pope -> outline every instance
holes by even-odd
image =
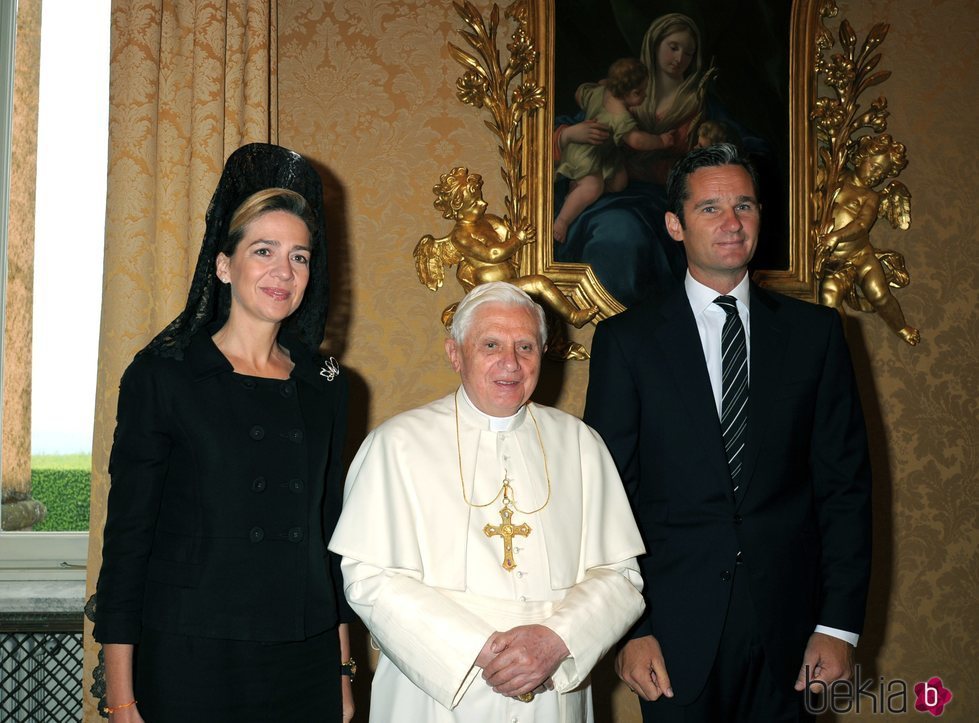
[[[392,723],[529,720],[558,723],[594,721],[588,672],[644,610],[636,556],[645,551],[619,477],[602,439],[576,417],[529,401],[538,380],[547,331],[543,311],[525,292],[504,281],[475,286],[458,305],[444,349],[462,384],[444,398],[393,417],[368,435],[348,471],[343,511],[329,548],[341,556],[345,595],[381,650],[372,688],[370,720]]]

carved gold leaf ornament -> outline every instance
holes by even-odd
[[[539,55],[528,30],[529,9],[525,0],[519,0],[508,7],[504,16],[517,24],[506,47],[509,53],[506,65],[502,64],[498,41],[501,8],[494,2],[488,25],[474,5],[468,1],[454,4],[456,11],[470,29],[459,31],[474,53],[448,43],[449,55],[467,70],[456,82],[458,100],[479,109],[486,108],[493,119],[485,121],[487,128],[496,136],[501,160],[501,174],[507,188],[505,221],[512,226],[527,225],[525,207],[526,199],[526,184],[522,162],[523,142],[522,119],[545,106],[544,89],[532,81],[523,80],[514,87],[514,82],[535,69]]]
[[[907,166],[906,148],[885,132],[889,113],[885,96],[876,97],[864,111],[859,101],[866,91],[890,78],[890,70],[876,70],[883,56],[876,51],[885,39],[890,26],[882,22],[874,25],[861,45],[851,24],[844,18],[838,32],[840,51],[827,56],[834,43],[832,33],[825,27],[817,34],[815,72],[832,94],[815,98],[810,116],[816,135],[817,162],[811,199],[813,206],[813,272],[818,288],[819,302],[845,313],[845,306],[861,312],[877,313],[899,337],[914,347],[921,340],[918,330],[906,322],[902,308],[890,289],[904,287],[911,282],[903,256],[897,251],[875,249],[870,240],[871,231],[878,218],[886,218],[894,229],[908,230],[910,223],[910,192],[902,182],[892,181],[878,191],[877,187],[899,174]],[[825,2],[819,9],[824,20],[838,13],[835,2]]]
[[[462,103],[487,111],[491,118],[483,122],[497,139],[502,179],[506,187],[503,217],[486,212],[487,205],[482,196],[482,177],[460,165],[443,174],[432,190],[436,197],[434,205],[446,219],[456,222],[448,234],[440,239],[426,233],[415,246],[413,256],[419,281],[434,292],[444,283],[444,267],[457,265],[457,279],[466,293],[477,284],[493,281],[507,281],[526,291],[547,309],[578,328],[598,314],[597,306],[577,307],[547,276],[540,274],[520,274],[521,258],[526,256],[523,248],[537,241],[537,230],[527,211],[527,178],[524,167],[524,120],[546,106],[546,91],[530,78],[540,57],[529,27],[531,12],[528,0],[518,0],[507,7],[503,16],[516,24],[506,47],[508,56],[504,65],[498,42],[501,15],[499,5],[493,4],[488,23],[471,2],[452,3],[468,28],[460,31],[470,50],[448,43],[449,53],[465,70],[456,82],[456,95]],[[548,341],[549,355],[565,359],[586,359],[587,353],[581,345],[566,341],[559,324],[557,334]],[[443,310],[442,321],[448,326],[454,313],[455,303]]]

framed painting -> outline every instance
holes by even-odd
[[[537,243],[526,247],[522,261],[523,272],[545,274],[580,306],[598,305],[601,318],[617,313],[646,294],[652,285],[677,282],[685,267],[682,248],[667,235],[664,224],[666,175],[675,157],[696,144],[725,140],[737,144],[758,169],[764,228],[752,269],[756,282],[794,296],[811,297],[813,288],[809,235],[815,147],[807,116],[815,96],[814,63],[821,18],[836,10],[833,0],[743,0],[734,4],[703,0],[528,0],[540,57],[535,80],[545,88],[547,101],[543,111],[524,119],[528,212],[538,231]],[[586,145],[589,122],[583,100],[592,84],[607,78],[611,64],[622,58],[637,58],[648,70],[652,92],[632,112],[640,129],[663,139],[663,148],[624,157],[627,182],[622,190],[606,190],[576,213],[570,223],[554,221],[565,212],[574,171],[574,145]],[[685,60],[673,66],[667,52],[678,45]]]

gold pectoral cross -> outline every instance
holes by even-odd
[[[504,506],[500,509],[501,524],[497,526],[487,523],[483,529],[484,533],[487,537],[502,536],[504,554],[502,567],[509,572],[517,567],[513,557],[512,541],[514,536],[529,536],[531,529],[529,525],[525,523],[518,525],[512,523],[513,510],[509,506],[510,499],[504,497]]]

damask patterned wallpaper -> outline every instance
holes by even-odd
[[[979,109],[974,93],[979,75],[979,9],[973,0],[865,0],[839,3],[861,38],[875,21],[892,23],[882,50],[893,77],[880,87],[892,111],[888,130],[908,147],[910,163],[901,177],[912,193],[912,228],[905,233],[876,226],[875,243],[904,252],[914,281],[897,295],[911,323],[921,327],[923,342],[916,350],[903,345],[876,317],[863,316],[852,325],[851,343],[861,382],[874,446],[876,530],[875,568],[868,623],[857,654],[865,677],[902,678],[911,684],[937,674],[956,696],[943,717],[954,721],[979,720],[979,703],[973,667],[977,658],[979,573],[976,486],[979,463],[979,266],[974,219],[979,172],[973,128]],[[460,296],[454,277],[435,295],[415,278],[410,252],[422,234],[444,235],[448,225],[432,207],[431,187],[450,167],[463,164],[484,175],[490,211],[503,212],[495,146],[480,114],[455,100],[454,83],[460,71],[445,49],[462,25],[450,3],[425,0],[279,0],[279,140],[318,161],[328,189],[334,293],[328,345],[354,379],[352,447],[383,418],[446,393],[456,384],[442,353],[441,310]],[[574,413],[581,413],[588,364],[548,365],[538,398]],[[609,670],[599,671],[599,720],[638,721],[634,704],[621,690],[608,702]],[[865,702],[857,719],[875,719]],[[589,328],[575,338],[589,344]]]
[[[880,87],[890,106],[889,132],[908,146],[909,164],[901,177],[912,192],[912,226],[906,233],[882,227],[878,243],[904,251],[913,284],[897,294],[910,320],[923,330],[923,344],[914,350],[897,343],[877,318],[860,318],[860,343],[854,345],[874,444],[876,549],[869,624],[858,653],[869,674],[918,681],[937,674],[957,696],[943,718],[960,722],[979,720],[979,699],[972,684],[979,637],[979,612],[976,605],[979,577],[976,485],[979,471],[979,275],[974,213],[979,159],[969,139],[979,108],[973,90],[979,77],[979,52],[973,39],[979,28],[979,6],[969,0],[875,0],[844,3],[844,13],[858,29],[883,20],[893,25],[882,49],[893,76]]]

